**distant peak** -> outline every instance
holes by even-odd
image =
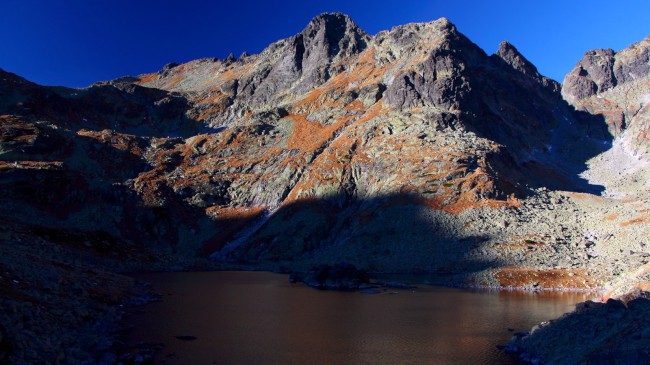
[[[324,12],[314,17],[311,22],[313,22],[321,20],[335,20],[333,19],[342,20],[351,20],[349,16],[346,14],[339,12]]]
[[[332,13],[324,13],[320,14],[312,19],[307,26],[306,29],[320,28],[324,26],[333,26],[346,27],[349,25],[354,25],[356,28],[356,25],[348,15],[341,13],[336,12]]]
[[[346,33],[351,31],[357,33],[363,33],[347,14],[336,12],[331,13],[323,13],[313,18],[309,23],[302,33],[306,35],[313,35],[320,29],[336,29],[345,31]]]
[[[504,40],[499,45],[499,47],[495,55],[500,58],[513,68],[518,71],[526,75],[531,76],[539,76],[539,74],[536,67],[521,54],[514,45]]]
[[[437,20],[433,22],[436,23],[442,28],[455,29],[455,25],[447,18],[446,17],[442,17]]]
[[[338,53],[344,48],[349,48],[354,54],[366,47],[367,36],[348,15],[341,13],[335,12],[333,13],[323,13],[312,19],[304,30],[300,34],[305,40],[306,44],[310,44],[314,40],[318,39],[317,43],[321,42],[329,47],[328,53],[330,57]]]
[[[499,45],[498,49],[497,54],[504,54],[508,52],[514,52],[512,51],[519,53],[517,49],[511,43],[506,40],[503,40]]]
[[[403,46],[415,42],[423,41],[429,43],[433,42],[437,43],[442,40],[452,42],[462,41],[466,38],[459,32],[454,24],[448,19],[443,17],[436,20],[425,22],[417,22],[400,25],[394,27],[388,31],[379,32],[374,38],[380,42],[386,37],[393,39],[398,44]]]

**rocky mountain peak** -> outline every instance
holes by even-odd
[[[335,55],[338,51],[333,48],[342,41],[358,41],[366,35],[348,15],[336,12],[334,13],[324,13],[313,18],[300,34],[306,39],[310,39],[322,41],[332,45],[330,55]]]
[[[318,68],[323,67],[332,61],[351,56],[360,52],[366,48],[369,38],[367,34],[360,29],[347,15],[340,13],[324,13],[311,20],[305,29],[297,36],[297,40],[302,42],[304,49],[303,62],[305,65],[303,67],[307,73],[318,71]]]
[[[275,100],[277,92],[281,90],[291,89],[296,93],[303,93],[323,83],[343,70],[343,62],[364,50],[367,46],[370,37],[357,26],[347,15],[340,13],[324,13],[312,19],[309,23],[299,34],[271,45],[263,53],[270,56],[271,69],[266,76],[261,74],[257,76],[262,81],[258,86],[250,89],[253,93],[253,100],[256,105],[266,104]],[[252,85],[256,84],[253,79]]]
[[[517,48],[507,41],[502,41],[499,45],[498,49],[495,55],[499,57],[509,65],[513,67],[516,70],[526,75],[531,76],[539,76],[539,74],[536,67],[521,54],[517,49]]]
[[[650,35],[642,41],[631,45],[627,48],[618,52],[611,49],[598,49],[587,51],[583,57],[566,76],[563,83],[562,94],[567,101],[572,104],[578,101],[609,90],[618,85],[642,78],[650,74]]]
[[[600,116],[607,123],[610,133],[615,136],[620,136],[618,142],[637,158],[650,152],[650,141],[647,137],[650,133],[650,97],[648,93],[650,89],[650,36],[617,52],[611,49],[597,49],[586,52],[583,57],[565,77],[562,87],[562,96],[578,110]]]
[[[379,32],[374,38],[375,44],[383,44],[387,42],[393,46],[401,47],[406,51],[411,50],[411,46],[432,48],[439,45],[453,42],[465,38],[457,30],[454,24],[446,18],[442,18],[429,22],[411,23],[394,27],[390,30]]]
[[[571,103],[610,89],[616,85],[616,81],[613,70],[615,59],[615,52],[611,49],[596,49],[588,51],[584,54],[583,58],[579,61],[571,72],[565,76],[563,83],[562,94],[565,99]]]

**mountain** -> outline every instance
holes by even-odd
[[[626,49],[616,52],[610,49],[599,49],[587,52],[583,58],[565,78],[562,89],[562,95],[578,110],[602,117],[606,122],[612,135],[617,137],[612,148],[598,158],[591,173],[592,179],[609,188],[614,193],[636,195],[641,191],[647,191],[649,177],[646,172],[650,153],[650,109],[648,105],[650,101],[650,36]]]
[[[22,264],[30,254],[40,258],[36,267],[55,267],[59,276],[72,275],[78,266],[102,268],[108,286],[129,286],[111,274],[115,271],[181,268],[249,267],[279,271],[307,271],[316,265],[346,262],[369,272],[419,274],[437,282],[481,286],[541,288],[628,288],[644,280],[647,253],[649,189],[648,165],[648,38],[620,52],[597,50],[588,52],[561,84],[543,76],[512,44],[504,41],[491,56],[469,40],[447,19],[403,25],[369,36],[343,13],[325,13],[313,19],[300,33],[267,46],[260,54],[168,64],[158,72],[97,83],[82,89],[40,86],[0,69],[0,220],[5,228],[0,266],[22,279]],[[64,298],[70,292],[64,282],[49,288]],[[22,298],[10,282],[0,281],[14,300]],[[37,270],[35,289],[53,276]],[[113,298],[104,292],[97,300]]]
[[[611,146],[613,129],[594,110],[565,102],[561,95],[584,103],[587,93],[578,86],[589,82],[617,89],[637,63],[622,51],[618,63],[611,61],[610,81],[593,71],[571,83],[573,71],[562,86],[544,76],[512,45],[504,41],[494,55],[487,55],[446,20],[400,26],[369,37],[345,14],[335,13],[318,15],[299,34],[272,44],[259,54],[166,65],[160,72],[98,83],[86,89],[46,88],[3,72],[3,172],[5,206],[13,207],[3,219],[16,223],[107,233],[122,245],[180,257],[210,256],[221,261],[252,263],[261,267],[303,269],[322,262],[351,262],[369,271],[441,273],[445,275],[476,275],[484,285],[525,285],[533,283],[495,279],[507,267],[560,272],[588,264],[587,254],[574,252],[570,244],[586,235],[583,221],[574,213],[572,193],[598,193],[607,188],[578,175],[587,169],[586,162]],[[551,249],[551,261],[527,254],[529,240],[535,251]],[[591,70],[589,55],[579,64]]]

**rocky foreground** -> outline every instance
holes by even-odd
[[[605,302],[588,301],[577,305],[574,312],[568,313],[557,319],[537,325],[528,333],[521,333],[514,337],[504,351],[517,354],[521,359],[536,364],[650,364],[650,293],[646,292],[629,293],[623,300],[610,299]]]
[[[122,340],[123,328],[120,322],[128,308],[144,304],[154,299],[147,289],[122,272],[181,270],[207,270],[217,268],[213,264],[199,260],[179,260],[173,257],[156,256],[127,245],[121,247],[108,236],[78,231],[68,231],[21,226],[3,222],[4,231],[0,234],[0,364],[139,364],[145,359],[152,359],[152,346],[137,348],[126,345]]]
[[[312,268],[346,262],[364,272],[425,274],[447,284],[508,288],[604,290],[607,297],[618,297],[636,289],[646,290],[650,281],[650,148],[650,37],[621,51],[599,50],[589,51],[560,84],[543,76],[513,45],[503,41],[495,54],[487,55],[446,19],[397,27],[370,36],[342,13],[316,16],[299,34],[272,44],[259,54],[166,65],[160,72],[94,84],[82,89],[40,86],[0,69],[0,220],[4,229],[0,235],[0,359],[14,363],[108,363],[116,359],[118,306],[137,296],[133,281],[115,272],[219,267],[233,264],[278,271],[309,272]],[[532,345],[525,350],[535,357]]]

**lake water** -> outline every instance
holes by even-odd
[[[355,292],[319,291],[300,284],[290,284],[286,275],[261,272],[200,272],[196,273],[161,273],[136,275],[138,279],[152,283],[154,290],[162,295],[162,301],[141,307],[141,312],[126,318],[126,324],[134,326],[128,335],[128,341],[133,344],[140,342],[160,342],[166,344],[157,362],[167,364],[517,364],[516,360],[497,349],[496,344],[505,344],[513,334],[506,329],[528,330],[536,323],[556,317],[573,309],[575,304],[592,296],[582,293],[536,293],[466,290],[420,285],[415,290],[397,289],[379,294],[368,295]],[[195,340],[178,340],[175,336],[196,336]]]

